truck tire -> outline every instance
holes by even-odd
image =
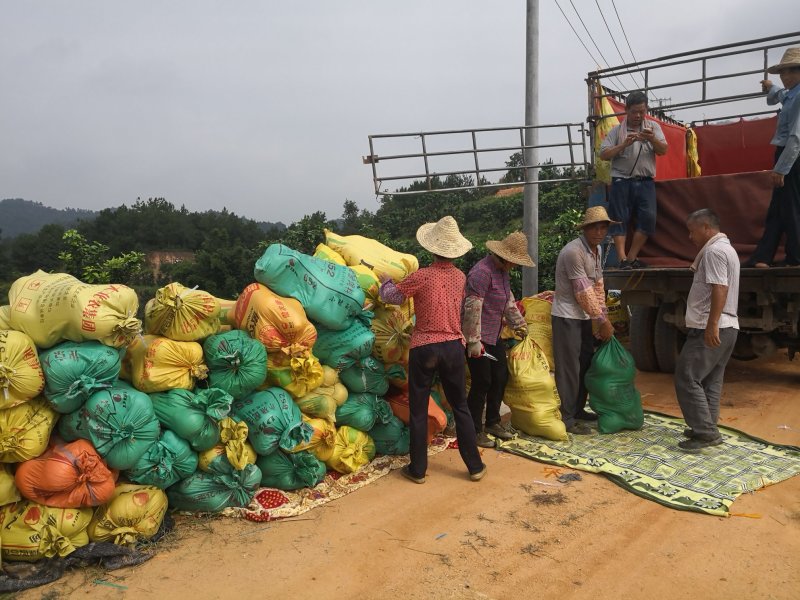
[[[660,371],[666,373],[674,373],[678,357],[686,338],[685,334],[673,324],[669,323],[664,320],[664,315],[673,313],[675,309],[674,304],[662,304],[658,310],[654,327],[654,347],[657,360]]]
[[[630,348],[637,368],[641,371],[658,371],[659,367],[655,351],[654,336],[654,331],[658,308],[642,306],[632,306],[630,322]]]

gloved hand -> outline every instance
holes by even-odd
[[[528,334],[528,328],[526,324],[525,326],[521,326],[515,329],[514,332],[515,336],[524,339]]]
[[[474,342],[469,342],[467,345],[467,356],[471,358],[476,358],[480,357],[483,352],[483,345],[479,340]]]

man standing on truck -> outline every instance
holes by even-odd
[[[738,335],[739,323],[737,318],[740,267],[738,255],[725,234],[721,233],[718,216],[711,209],[701,209],[690,214],[687,219],[689,238],[699,251],[691,267],[695,274],[687,299],[685,322],[688,329],[687,338],[676,364],[675,375],[676,396],[688,427],[683,433],[688,439],[679,442],[680,449],[689,452],[697,452],[703,448],[720,444],[722,439],[717,426],[720,408],[720,399],[725,367],[731,355]]]
[[[594,353],[592,322],[596,320],[598,327],[597,337],[604,341],[611,339],[614,329],[607,315],[602,268],[602,251],[600,245],[608,232],[609,226],[612,222],[603,206],[595,206],[587,209],[582,222],[578,226],[582,231],[581,235],[564,246],[558,255],[555,272],[555,292],[551,312],[554,366],[556,387],[561,401],[561,413],[567,432],[579,435],[591,434],[592,430],[577,420],[588,421],[597,420],[597,416],[585,410],[587,391],[584,381]]]
[[[776,131],[770,143],[776,147],[774,167],[770,174],[774,190],[766,217],[763,234],[753,254],[744,266],[767,268],[772,262],[782,235],[786,233],[785,253],[787,265],[795,266],[800,265],[800,159],[800,65],[800,47],[786,49],[781,62],[769,68],[767,72],[779,75],[784,87],[777,86],[767,79],[761,81],[762,90],[767,93],[767,103],[771,105],[782,103],[782,108],[778,115]]]
[[[654,179],[656,172],[656,155],[666,155],[668,147],[664,135],[658,123],[647,119],[647,95],[636,90],[626,97],[626,117],[608,133],[601,143],[600,158],[611,161],[611,176],[612,180],[609,198],[609,215],[620,223],[611,226],[610,230],[620,262],[618,267],[624,270],[647,267],[637,256],[648,237],[654,233],[656,221],[656,195]],[[627,228],[633,216],[636,223],[630,250],[626,252]]]

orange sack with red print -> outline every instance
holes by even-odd
[[[116,472],[110,470],[89,441],[82,439],[69,443],[57,443],[40,456],[20,464],[15,473],[16,487],[24,498],[46,506],[61,508],[73,508],[98,506],[107,502],[112,497],[115,487]]]

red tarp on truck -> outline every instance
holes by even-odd
[[[740,119],[730,123],[701,125],[694,128],[697,138],[699,161],[703,176],[771,170],[774,164],[775,147],[769,144],[776,127],[776,117],[751,120]]]
[[[742,260],[749,258],[762,234],[764,221],[773,190],[768,171],[657,181],[657,221],[655,234],[648,239],[638,256],[651,267],[685,267],[690,265],[698,251],[689,239],[685,222],[688,214],[701,208],[710,208],[718,214],[721,222],[721,231],[727,234]],[[783,260],[784,256],[781,246],[775,260]]]

